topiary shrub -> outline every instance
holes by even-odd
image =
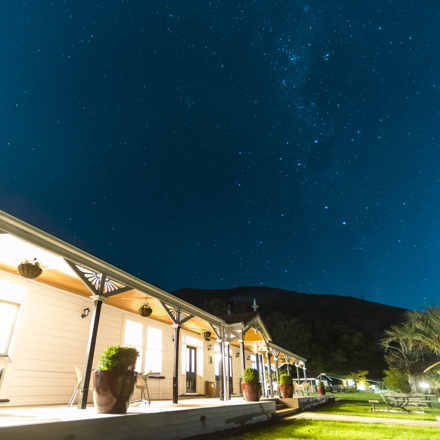
[[[292,385],[293,381],[291,376],[287,374],[280,376],[280,385]]]
[[[325,386],[323,382],[324,381],[320,381],[317,386],[319,388],[324,388]]]
[[[244,369],[243,378],[243,383],[259,383],[259,374],[258,370],[249,368],[248,369]]]
[[[130,347],[115,346],[111,346],[106,349],[101,355],[99,359],[98,370],[107,370],[130,371],[134,371],[135,369],[136,361],[139,354],[136,348]]]

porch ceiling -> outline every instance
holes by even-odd
[[[26,258],[37,258],[43,271],[41,275],[33,281],[66,291],[87,298],[91,297],[91,292],[83,282],[74,272],[61,257],[8,234],[0,234],[0,270],[19,276],[18,265]],[[153,311],[149,318],[166,324],[171,325],[172,321],[164,309],[159,299],[135,289],[109,297],[105,304],[139,315],[138,309],[147,299]],[[185,330],[200,334],[200,329],[209,327],[207,321],[199,317],[194,317],[181,326]],[[115,284],[121,286],[120,282]],[[186,311],[184,307],[181,308]]]

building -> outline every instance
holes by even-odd
[[[111,345],[134,345],[140,353],[136,371],[154,370],[148,384],[152,400],[172,400],[177,404],[179,395],[192,394],[205,394],[207,383],[216,383],[221,399],[226,400],[241,393],[240,383],[243,368],[256,367],[262,371],[262,365],[268,362],[276,372],[279,362],[290,364],[305,362],[303,358],[287,351],[273,343],[269,332],[256,309],[251,314],[216,317],[170,294],[5,213],[0,212],[0,405],[68,404],[77,382],[75,366],[82,370],[82,385],[78,400],[78,408],[84,408],[91,399],[90,384],[91,370],[97,366],[99,354]],[[19,275],[18,267],[24,259],[35,260],[41,263],[42,274],[33,280]],[[139,308],[147,303],[153,311],[149,317],[140,316]],[[266,395],[271,396],[274,392],[270,375],[264,388]],[[202,335],[203,331],[209,331],[210,335]]]

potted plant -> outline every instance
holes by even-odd
[[[280,376],[280,387],[281,393],[283,398],[292,398],[293,396],[293,383],[292,378],[289,374],[285,374]]]
[[[259,378],[259,374],[258,370],[254,369],[244,369],[243,380],[241,384],[242,391],[246,401],[259,401],[261,393]]]
[[[319,381],[317,387],[317,388],[319,395],[320,395],[324,396],[326,393],[325,386],[323,382],[324,381]]]
[[[137,373],[135,370],[136,360],[139,354],[136,348],[131,347],[111,346],[106,349],[100,357],[99,362],[98,369],[93,371],[93,396],[96,409],[98,414],[125,414],[127,410],[133,394],[137,379]]]
[[[211,331],[210,331],[207,329],[201,329],[201,333],[202,337],[206,339],[206,340],[210,340],[211,335]]]
[[[42,274],[42,270],[40,267],[40,262],[37,262],[37,258],[32,259],[34,260],[30,260],[26,259],[19,264],[18,268],[18,272],[24,277],[30,279],[34,279],[41,275]]]

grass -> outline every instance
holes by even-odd
[[[341,400],[312,411],[317,413],[353,416],[406,419],[416,420],[435,421],[440,414],[440,402],[432,400],[432,408],[425,408],[425,414],[418,414],[414,413],[416,407],[411,407],[412,413],[399,412],[371,411],[371,405],[368,400],[377,400],[381,403],[375,405],[378,410],[386,410],[386,406],[379,394],[359,392],[361,393],[334,393],[335,397],[339,397]]]
[[[369,423],[359,423],[339,421],[296,419],[292,419],[247,426],[226,431],[209,434],[210,440],[286,440],[290,439],[301,440],[440,440],[440,429],[435,427],[409,426],[393,424]],[[354,416],[375,417],[435,421],[437,416],[440,416],[440,404],[433,400],[433,408],[425,409],[426,413],[422,414],[391,413],[378,411],[372,412],[369,400],[382,400],[379,394],[358,392],[354,393],[338,393],[334,395],[342,400],[311,411],[318,413]],[[197,436],[192,440],[205,440],[207,436]],[[376,405],[380,409],[385,409],[387,405],[383,404]]]
[[[232,434],[226,431],[209,435],[210,440],[286,440],[290,439],[301,440],[439,440],[439,428],[395,425],[373,424],[363,424],[348,422],[318,421],[304,420],[291,420],[277,423],[251,430],[252,431],[239,435]]]

